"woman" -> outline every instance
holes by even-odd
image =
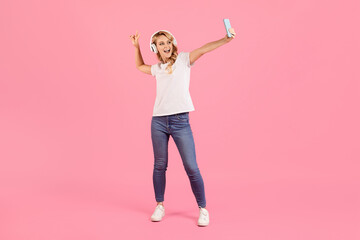
[[[209,214],[206,208],[206,203],[203,178],[200,173],[196,160],[195,147],[194,140],[189,120],[189,112],[195,110],[189,93],[190,73],[190,69],[201,56],[231,41],[236,35],[234,29],[230,28],[231,37],[226,36],[219,40],[208,43],[201,47],[191,52],[182,52],[178,53],[177,43],[175,38],[169,31],[163,30],[158,31],[153,34],[150,39],[150,48],[157,56],[159,63],[152,65],[146,65],[142,58],[138,40],[140,36],[138,32],[130,37],[135,48],[135,59],[137,69],[145,73],[156,77],[157,86],[156,91],[156,96],[151,124],[151,133],[154,155],[153,182],[155,197],[157,205],[151,217],[151,221],[161,221],[165,214],[165,209],[163,204],[166,180],[165,175],[168,164],[168,145],[169,137],[172,136],[181,156],[185,170],[189,178],[192,190],[198,205],[200,212],[198,220],[198,226],[207,226],[209,223]]]

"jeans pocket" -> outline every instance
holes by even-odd
[[[183,121],[187,121],[188,119],[188,113],[186,112],[184,113],[180,113],[176,115],[177,119]]]

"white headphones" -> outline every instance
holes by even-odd
[[[150,48],[152,52],[157,53],[158,53],[157,47],[156,47],[155,43],[152,43],[152,39],[155,34],[161,31],[163,31],[169,33],[173,38],[173,43],[176,47],[177,45],[177,43],[175,38],[169,31],[165,30],[160,30],[158,31],[153,34],[152,35],[150,39]]]

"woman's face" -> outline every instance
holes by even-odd
[[[157,39],[157,46],[158,52],[159,52],[161,56],[164,61],[165,62],[172,54],[173,48],[172,41],[165,36],[164,35],[160,35]]]

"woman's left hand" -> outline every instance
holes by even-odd
[[[236,33],[235,32],[234,28],[230,28],[229,31],[232,35],[232,37],[228,37],[226,33],[226,42],[230,42],[233,38],[235,38]]]

